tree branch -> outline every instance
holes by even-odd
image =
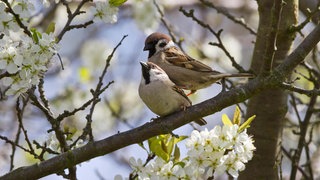
[[[290,91],[291,91],[302,94],[306,95],[310,97],[316,95],[316,96],[320,96],[320,89],[316,89],[310,90],[303,89],[299,87],[294,86],[294,85],[284,83],[280,85],[282,86],[281,87]]]
[[[288,55],[284,62],[277,67],[277,71],[274,73],[278,73],[280,79],[284,79],[296,66],[304,60],[304,59],[311,51],[317,44],[319,41],[319,37],[315,37],[318,35],[320,35],[320,25],[317,25],[314,29],[299,45],[289,56]]]
[[[306,17],[307,15],[307,18],[310,13],[310,9],[312,11],[315,11],[316,8],[318,8],[319,2],[318,0],[300,0],[299,3],[299,7],[300,11],[304,13]],[[314,15],[313,15],[311,19],[314,24],[318,24],[319,22],[320,16],[320,12],[318,12]]]
[[[60,33],[57,37],[57,41],[59,42],[67,31],[69,31],[74,28],[81,28],[86,27],[91,24],[93,23],[93,21],[89,21],[83,24],[79,25],[71,25],[71,23],[76,16],[84,12],[80,11],[84,4],[87,4],[85,3],[89,2],[93,0],[82,0],[79,4],[73,14],[71,11],[69,5],[65,0],[63,0],[62,3],[66,6],[68,15],[68,19],[64,27]]]
[[[230,60],[232,62],[232,66],[236,68],[239,72],[246,72],[243,67],[239,64],[238,64],[234,58],[229,52],[224,45],[221,38],[221,34],[223,30],[221,29],[217,32],[214,31],[210,25],[205,23],[194,16],[194,10],[192,9],[187,12],[186,10],[181,7],[180,6],[179,11],[182,12],[186,17],[190,18],[197,23],[202,27],[208,30],[217,38],[218,42],[219,43],[212,42],[208,43],[211,44],[209,45],[216,46],[221,49]]]
[[[246,24],[242,18],[238,18],[232,15],[224,8],[218,7],[216,6],[212,3],[206,0],[200,0],[201,3],[208,7],[215,9],[217,12],[222,14],[235,23],[240,25],[242,26],[250,32],[251,34],[256,35],[257,35],[256,31],[247,24]]]
[[[153,2],[157,10],[160,15],[160,19],[161,21],[168,31],[168,32],[171,37],[173,42],[177,44],[180,49],[183,50],[182,45],[182,41],[183,41],[180,37],[178,41],[175,36],[173,31],[172,30],[172,25],[171,25],[165,20],[163,11],[162,11],[160,7],[157,3],[156,0],[153,0]]]

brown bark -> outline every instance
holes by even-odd
[[[283,126],[283,120],[287,110],[287,95],[283,90],[276,88],[269,88],[250,99],[248,105],[248,117],[255,114],[256,118],[248,132],[254,135],[256,150],[254,158],[247,166],[245,171],[241,174],[240,179],[279,179],[278,174],[278,162],[277,160],[280,148],[279,142]],[[282,5],[280,1],[261,0],[258,1],[260,21],[258,31],[252,62],[251,69],[258,74],[263,75],[272,73],[272,68],[280,65],[288,55],[294,39],[295,33],[288,30],[297,23],[298,9],[298,2],[294,0],[286,0]],[[276,49],[274,47],[276,43]]]

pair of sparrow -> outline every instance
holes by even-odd
[[[191,90],[191,94],[198,90],[207,87],[223,78],[234,77],[251,77],[251,74],[243,73],[235,74],[221,73],[212,69],[212,68],[189,56],[176,47],[170,37],[164,34],[156,32],[148,36],[145,42],[144,51],[149,51],[148,62],[140,62],[142,69],[142,77],[139,89],[139,95],[143,101],[149,108],[153,112],[160,116],[165,116],[177,111],[187,109],[185,108],[191,106],[191,102],[182,89]],[[194,121],[200,125],[204,125],[207,123],[203,118]]]

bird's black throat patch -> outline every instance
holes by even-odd
[[[156,48],[154,47],[152,48],[150,48],[149,51],[148,58],[149,58],[155,54],[156,52]]]
[[[142,67],[142,73],[143,77],[145,80],[145,84],[149,84],[150,82],[150,78],[149,69],[145,68],[147,67]]]
[[[153,41],[148,43],[146,46],[148,48],[145,48],[149,51],[148,58],[149,58],[155,54],[156,52],[156,44],[158,43],[159,39],[157,39]]]

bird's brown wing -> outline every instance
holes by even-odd
[[[185,54],[180,50],[176,47],[172,47],[170,48],[165,50],[164,52],[166,56],[165,56],[167,61],[172,64],[176,66],[184,67],[185,68],[196,71],[208,72],[212,72],[213,70],[212,68],[204,64],[197,60],[196,60],[189,56]]]
[[[191,101],[184,92],[184,91],[175,85],[171,87],[173,88],[172,89],[181,95],[187,100],[189,100],[187,101],[191,104],[190,105],[193,103]]]

